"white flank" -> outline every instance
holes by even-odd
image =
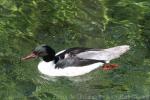
[[[101,66],[103,66],[103,63],[100,62],[85,66],[81,67],[83,66],[79,67],[78,65],[78,67],[72,66],[64,68],[55,68],[55,65],[53,61],[49,62],[47,62],[41,61],[38,66],[38,69],[40,72],[41,73],[48,76],[66,76],[70,77],[83,75],[92,71],[100,67]]]

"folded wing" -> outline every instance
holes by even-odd
[[[100,60],[104,60],[109,61],[116,58],[120,57],[120,55],[121,55],[129,50],[131,48],[127,45],[123,45],[121,46],[113,47],[108,49],[94,50],[96,51],[92,50],[94,51],[88,51],[82,52],[76,55],[78,57],[84,59],[89,59]]]
[[[87,59],[83,59],[75,57],[72,57],[68,58],[61,60],[57,62],[55,68],[59,68],[72,67],[80,67],[85,66],[96,63],[100,62],[105,63],[105,61],[103,60],[99,60]]]

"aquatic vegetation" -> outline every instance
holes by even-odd
[[[54,100],[79,99],[93,99],[93,100],[102,98],[107,99],[144,99],[149,98],[150,88],[149,89],[150,81],[150,43],[150,0],[0,0],[0,70],[0,100],[14,100],[18,99],[25,100],[48,100],[53,98]],[[20,59],[23,55],[28,53],[39,44],[46,44],[50,45],[58,51],[67,48],[77,46],[105,48],[123,44],[127,44],[131,46],[131,49],[128,54],[112,62],[120,63],[120,68],[108,72],[102,71],[96,71],[87,75],[83,76],[83,80],[90,77],[90,80],[78,82],[73,82],[68,79],[59,79],[56,81],[47,81],[40,78],[36,67],[39,60],[34,60],[30,62],[21,62]]]

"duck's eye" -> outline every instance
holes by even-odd
[[[41,55],[42,53],[43,52],[38,52],[38,55]]]
[[[34,54],[37,55],[40,53],[33,51]]]

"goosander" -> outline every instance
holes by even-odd
[[[52,76],[53,77],[61,76],[70,77],[78,76],[86,74],[96,69],[101,68],[105,70],[110,69],[114,69],[112,68],[118,66],[116,65],[111,64],[109,65],[105,64],[110,62],[110,60],[120,57],[120,55],[121,55],[126,52],[130,49],[129,45],[126,45],[118,46],[106,49],[85,48],[79,47],[70,48],[65,50],[63,50],[55,54],[55,52],[50,46],[46,45],[39,45],[41,46],[37,46],[32,52],[32,53],[27,56],[22,58],[22,60],[26,60],[27,59],[40,57],[41,59],[41,60],[38,65],[38,69],[40,73],[50,77]]]

